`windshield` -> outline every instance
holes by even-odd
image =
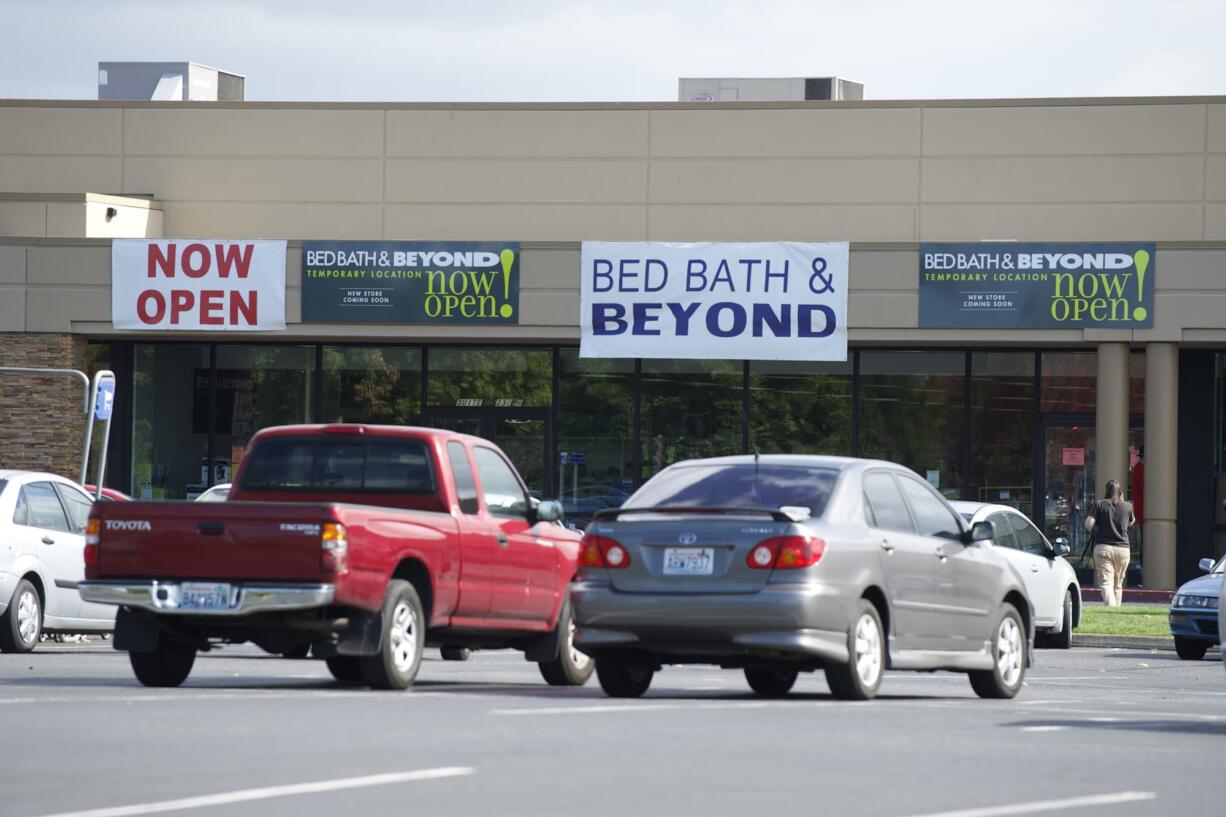
[[[628,500],[623,507],[642,508],[666,506],[740,508],[805,508],[810,516],[817,517],[823,513],[839,474],[838,469],[801,466],[762,465],[746,464],[698,464],[673,467],[655,476]]]
[[[1221,575],[1226,574],[1226,557],[1224,557],[1220,560],[1219,560],[1213,569],[1211,575]]]
[[[243,476],[243,491],[370,491],[434,494],[435,486],[430,459],[423,443],[411,440],[377,440],[271,438],[261,442],[248,454],[250,461]]]

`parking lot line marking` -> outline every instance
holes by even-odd
[[[149,803],[60,813],[46,817],[123,817],[223,805],[282,797],[463,776],[474,774],[476,770],[470,767],[441,767],[428,769],[278,786],[266,787]]]
[[[1008,815],[1028,814],[1052,811],[1153,800],[1157,797],[1155,792],[1134,791],[1099,795],[1093,795],[1057,800],[1037,801],[999,806],[967,809],[923,814],[914,817],[1004,817]]]
[[[1023,727],[1020,731],[1027,732],[1052,732],[1065,731],[1069,729],[1069,726],[1049,725],[1044,726],[1037,726]]]

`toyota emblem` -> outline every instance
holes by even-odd
[[[697,535],[687,532],[679,535],[678,542],[683,545],[692,545],[696,543],[698,539]]]

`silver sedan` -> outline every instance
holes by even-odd
[[[572,586],[576,648],[594,657],[601,687],[612,697],[642,696],[662,664],[705,663],[743,670],[752,689],[764,695],[786,694],[801,672],[822,669],[835,697],[862,700],[875,696],[886,668],[967,672],[974,690],[982,697],[1011,698],[1020,690],[1033,643],[1033,613],[1022,579],[999,552],[983,544],[995,535],[991,522],[969,526],[930,485],[905,467],[882,461],[817,456],[767,455],[685,461],[662,470],[618,508],[597,513],[582,542],[580,575]]]

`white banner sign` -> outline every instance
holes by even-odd
[[[849,250],[848,243],[645,243],[583,242],[581,257],[581,357],[727,359],[842,361],[847,360],[847,294]]]
[[[130,240],[113,240],[112,257],[112,321],[115,328],[129,330],[256,331],[284,330],[285,326],[285,290],[286,242],[182,239]]]

